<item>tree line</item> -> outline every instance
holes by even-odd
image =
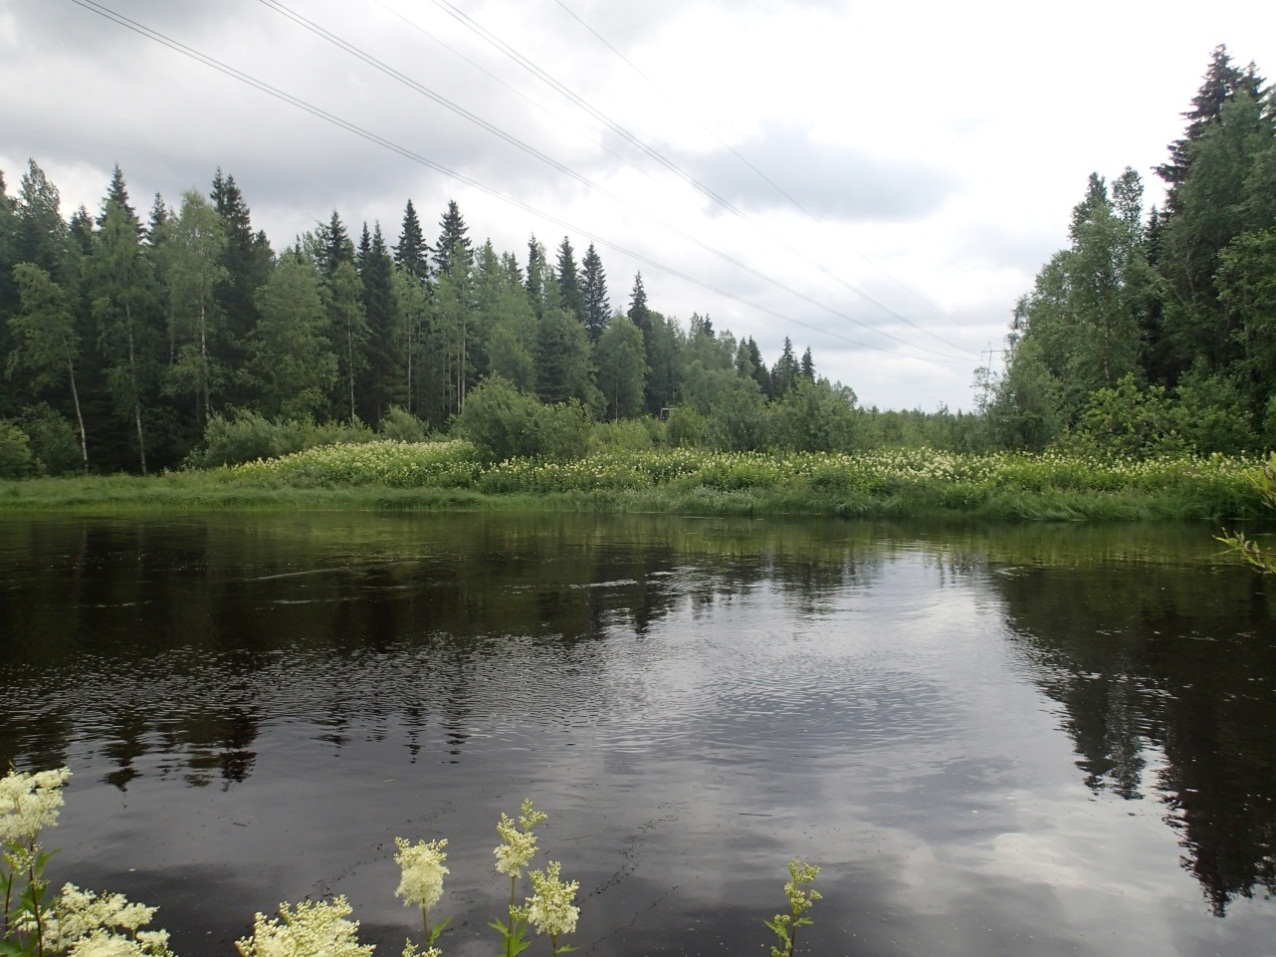
[[[580,259],[567,236],[553,255],[532,235],[523,261],[488,242],[475,246],[456,202],[448,203],[431,244],[411,200],[407,201],[396,243],[390,245],[378,222],[353,237],[336,211],[278,254],[262,231],[253,229],[249,208],[233,177],[218,170],[207,195],[190,190],[173,209],[157,194],[145,220],[134,207],[121,170],[116,167],[96,216],[83,207],[64,219],[58,189],[32,159],[13,198],[0,177],[0,432],[23,435],[46,471],[150,472],[182,464],[213,424],[243,414],[290,422],[338,421],[376,429],[391,416],[411,415],[429,428],[444,429],[462,412],[472,391],[488,379],[544,403],[573,403],[598,421],[662,416],[679,405],[701,416],[727,420],[720,430],[730,445],[756,446],[761,440],[747,422],[803,384],[850,408],[854,394],[817,378],[810,349],[798,357],[790,341],[769,367],[754,340],[715,330],[709,316],[692,315],[687,328],[649,305],[641,274],[636,275],[625,309],[613,308],[602,261],[592,243]]]
[[[1129,167],[1111,183],[1093,173],[1070,221],[1068,247],[1055,254],[1038,273],[1032,290],[1015,306],[1005,372],[999,377],[981,369],[982,409],[990,441],[1003,447],[1037,449],[1072,440],[1132,454],[1178,450],[1234,452],[1276,447],[1276,97],[1252,64],[1239,69],[1221,45],[1214,52],[1201,86],[1184,115],[1188,126],[1156,173],[1166,185],[1165,204],[1144,210],[1142,179]]]

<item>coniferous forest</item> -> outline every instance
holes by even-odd
[[[740,340],[699,314],[683,325],[648,302],[641,274],[614,286],[595,247],[579,252],[567,236],[551,251],[533,235],[524,251],[499,250],[472,237],[456,203],[424,220],[409,198],[394,232],[345,223],[337,210],[284,249],[254,228],[247,200],[230,174],[217,169],[209,189],[139,207],[117,167],[98,209],[64,213],[57,188],[33,159],[14,185],[0,176],[0,470],[6,476],[78,472],[148,474],[198,461],[210,430],[247,420],[322,431],[326,424],[401,437],[449,430],[478,392],[570,406],[595,422],[644,421],[667,441],[730,450],[850,451],[887,445],[921,445],[958,450],[1077,448],[1139,456],[1164,452],[1254,452],[1276,446],[1276,97],[1252,64],[1242,69],[1219,47],[1185,116],[1186,128],[1155,172],[1166,188],[1164,204],[1147,207],[1140,175],[1129,168],[1111,180],[1092,174],[1068,228],[1069,246],[1053,256],[1014,308],[1005,371],[977,370],[975,414],[891,412],[859,408],[851,388],[821,378],[810,349],[799,356],[790,342],[769,363],[751,337]]]

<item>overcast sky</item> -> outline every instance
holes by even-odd
[[[973,371],[1002,347],[1014,302],[1065,238],[1068,217],[1093,170],[1112,180],[1128,165],[1143,174],[1149,203],[1161,199],[1156,175],[1217,43],[1276,77],[1276,2],[1196,4],[1190,12],[1161,2],[937,3],[829,0],[108,0],[87,5],[114,12],[248,78],[235,78],[69,0],[0,0],[0,166],[11,194],[32,157],[60,189],[66,215],[82,204],[97,212],[115,163],[121,166],[136,207],[145,212],[158,191],[172,207],[192,187],[206,193],[217,167],[236,178],[254,218],[278,250],[337,210],[352,232],[379,220],[390,244],[397,243],[405,201],[412,198],[431,242],[449,198],[456,200],[474,238],[524,259],[532,233],[552,252],[567,234],[580,258],[592,240],[603,258],[614,308],[626,308],[635,273],[641,269],[651,306],[684,322],[697,311],[740,338],[753,335],[771,363],[786,336],[814,353],[818,373],[853,387],[863,404],[889,408],[971,408]],[[262,83],[364,132],[371,140],[249,84]],[[306,17],[326,38],[285,15]]]

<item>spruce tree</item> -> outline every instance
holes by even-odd
[[[423,284],[429,280],[429,251],[418,217],[411,199],[406,202],[399,241],[395,249],[394,261],[400,268],[405,270]]]
[[[650,330],[651,324],[645,289],[643,284],[641,272],[638,272],[635,277],[634,285],[630,297],[630,304],[627,314],[628,318],[641,330],[646,333]]]
[[[216,285],[215,298],[223,317],[225,334],[221,342],[218,359],[228,369],[241,369],[248,358],[248,338],[260,319],[255,297],[273,269],[274,256],[264,232],[253,232],[250,212],[233,176],[226,176],[217,168],[209,197],[222,222],[225,245],[219,261],[225,272],[224,278]],[[228,401],[240,405],[246,398],[232,378],[226,396]]]
[[[591,243],[582,262],[582,292],[584,304],[584,322],[592,342],[597,343],[607,326],[611,314],[605,274],[601,260],[593,244]]]
[[[318,246],[317,254],[321,271],[325,279],[331,283],[335,275],[337,266],[344,262],[353,266],[355,262],[355,248],[335,208],[327,224],[319,223],[315,233]]]
[[[367,352],[367,365],[360,397],[361,403],[360,418],[375,427],[393,404],[401,404],[406,399],[397,376],[401,355],[396,338],[393,276],[394,264],[384,240],[380,225],[376,223],[370,238],[365,223],[358,264],[363,288],[363,302],[368,329]]]
[[[575,260],[573,248],[568,237],[564,236],[558,251],[556,278],[561,305],[580,322],[586,323],[586,310],[580,273]]]
[[[1212,52],[1211,61],[1199,89],[1192,101],[1192,108],[1182,114],[1189,122],[1185,135],[1167,146],[1171,153],[1169,161],[1157,167],[1156,172],[1169,186],[1166,211],[1172,215],[1179,210],[1178,186],[1185,180],[1192,164],[1192,146],[1210,126],[1220,120],[1224,104],[1233,99],[1243,91],[1258,101],[1262,94],[1263,79],[1256,74],[1256,66],[1252,63],[1244,70],[1236,69],[1224,45],[1220,45]]]
[[[470,240],[467,235],[468,229],[455,201],[449,201],[447,209],[440,222],[440,234],[434,251],[435,271],[439,274],[445,274],[452,270],[454,266],[467,270],[473,265],[473,253]]]
[[[800,372],[800,367],[794,352],[790,337],[785,337],[782,353],[771,371],[771,394],[773,399],[781,399],[797,382]]]
[[[145,234],[148,245],[155,247],[161,240],[161,233],[169,219],[170,213],[161,195],[157,192],[154,197]]]
[[[134,208],[131,204],[127,188],[121,168],[116,163],[108,188],[107,195],[104,201],[102,211],[97,220],[97,224],[100,229],[104,225],[109,203],[113,201],[119,206],[128,217],[132,218],[137,225],[139,236],[145,233]]]

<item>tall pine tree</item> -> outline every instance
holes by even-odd
[[[592,242],[582,261],[582,292],[584,307],[583,320],[591,340],[597,343],[606,328],[611,316],[605,273],[601,260]]]

